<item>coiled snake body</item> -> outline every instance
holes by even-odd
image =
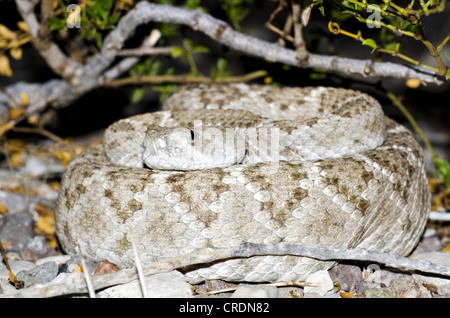
[[[76,254],[78,245],[86,257],[96,260],[108,260],[122,267],[134,266],[134,257],[129,235],[132,230],[141,262],[147,263],[209,249],[224,248],[248,242],[269,244],[283,242],[340,248],[362,248],[406,256],[417,243],[424,228],[429,210],[429,194],[421,148],[408,130],[386,117],[376,99],[357,91],[332,88],[286,88],[240,84],[224,85],[196,85],[184,86],[166,100],[163,111],[136,116],[116,122],[106,130],[102,144],[83,153],[72,161],[63,177],[56,210],[56,231],[62,246],[68,253]],[[302,280],[312,272],[329,267],[334,263],[287,255],[283,256],[256,256],[248,258],[221,260],[186,273],[186,277],[193,283],[208,279],[258,282]],[[183,162],[181,145],[190,146],[203,137],[203,146],[209,149],[208,155],[189,153],[188,164],[180,167],[158,159],[161,152]],[[225,134],[228,128],[235,147],[237,137],[244,136],[244,150],[227,153],[218,146],[226,143],[218,135],[204,133],[210,126]],[[203,158],[219,153],[236,158],[236,163],[220,162],[219,156],[213,158],[213,165],[203,167]],[[255,151],[261,144],[269,144],[277,160],[264,159]],[[159,131],[157,126],[186,127],[179,133]],[[201,162],[201,166],[189,166]]]

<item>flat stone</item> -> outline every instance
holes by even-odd
[[[147,288],[147,293],[149,298],[189,298],[193,297],[192,291],[189,284],[185,282],[184,275],[177,271],[172,271],[172,272],[157,274],[145,277],[145,284]],[[103,298],[143,298],[140,281],[136,280],[129,283],[108,288],[98,293],[96,297]]]
[[[305,295],[307,293],[316,293],[323,297],[324,296],[330,291],[334,288],[333,282],[327,270],[320,270],[308,276],[305,280],[305,282],[309,283],[313,283],[318,285],[314,287],[310,286],[305,286],[304,291]]]
[[[394,287],[383,287],[385,288],[380,288],[368,289],[360,292],[356,294],[353,298],[395,298],[398,296]]]
[[[21,271],[25,270],[29,270],[35,267],[36,267],[36,265],[30,262],[21,260],[15,261],[8,259],[8,262],[11,268],[11,271],[15,274],[19,273]],[[0,277],[8,279],[9,278],[8,271],[6,267],[7,266],[2,263],[4,262],[0,262]]]
[[[24,282],[26,287],[33,285],[40,284],[44,284],[50,282],[55,279],[58,273],[58,265],[53,262],[47,262],[43,264],[35,267],[29,270],[23,270],[16,274],[16,278]]]
[[[416,282],[422,286],[426,287],[432,294],[436,294],[442,296],[450,296],[450,279],[435,277],[429,275],[425,275],[413,274],[413,277]],[[450,252],[441,252],[434,251],[430,252],[426,252],[415,255],[411,258],[426,260],[438,264],[446,266],[450,266]]]
[[[230,298],[279,298],[280,296],[279,292],[277,287],[273,286],[263,285],[240,285],[233,294]]]
[[[363,283],[363,277],[361,268],[359,266],[346,264],[336,264],[333,268],[329,270],[330,277],[332,281],[337,281],[340,285],[340,290],[352,293],[355,293],[360,285]]]

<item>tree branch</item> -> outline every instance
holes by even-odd
[[[31,42],[52,70],[58,75],[69,81],[77,74],[81,74],[83,67],[80,63],[74,61],[64,54],[57,45],[49,40],[45,30],[41,30],[39,21],[38,21],[34,12],[34,8],[38,1],[20,0],[16,0],[16,5],[20,14],[29,27],[32,38]],[[46,12],[44,14],[44,19],[48,18],[47,14],[50,14]],[[48,8],[43,3],[42,7]],[[47,4],[50,1],[46,1]]]
[[[6,88],[7,94],[0,92],[0,116],[8,121],[7,113],[9,108],[14,107],[11,97],[18,101],[21,92],[25,92],[29,98],[29,105],[22,117],[6,124],[13,125],[29,115],[41,111],[49,105],[56,107],[64,107],[87,92],[98,87],[105,85],[106,81],[118,76],[137,62],[137,58],[130,57],[119,64],[120,72],[118,68],[109,70],[107,74],[103,74],[112,63],[123,46],[125,41],[139,25],[155,22],[179,24],[186,25],[233,49],[272,61],[303,68],[320,68],[326,71],[366,77],[371,76],[393,77],[406,79],[415,78],[425,83],[443,84],[443,80],[431,71],[417,67],[408,67],[403,65],[387,62],[375,62],[371,60],[362,60],[332,56],[309,54],[308,61],[299,61],[295,50],[285,48],[275,43],[267,42],[251,36],[234,31],[228,24],[201,11],[156,4],[144,1],[140,2],[121,19],[116,27],[108,35],[104,40],[101,51],[92,57],[86,65],[82,65],[69,58],[59,49],[55,43],[39,38],[39,24],[33,11],[36,1],[16,0],[19,11],[30,28],[33,39],[33,43],[51,68],[66,80],[52,80],[43,84],[17,83]]]
[[[372,76],[378,76],[400,78],[416,78],[426,83],[442,84],[443,82],[434,72],[417,67],[411,67],[389,62],[374,62],[370,60],[363,60],[324,55],[310,54],[307,62],[301,62],[296,58],[297,54],[294,50],[284,48],[276,44],[264,41],[251,36],[234,31],[228,24],[205,13],[199,11],[170,6],[160,5],[147,2],[139,2],[134,9],[129,12],[127,21],[128,27],[120,24],[112,33],[121,29],[121,35],[127,34],[138,25],[150,22],[173,23],[186,25],[197,31],[202,32],[218,42],[240,51],[275,62],[279,62],[294,66],[305,68],[320,68],[332,72],[344,72],[351,75],[357,74],[365,77]],[[114,46],[116,36],[112,34],[108,45]],[[368,69],[372,70],[368,74],[364,71]]]

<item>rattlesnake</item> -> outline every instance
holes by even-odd
[[[141,262],[149,263],[172,257],[221,248],[234,247],[244,243],[269,244],[282,242],[339,248],[362,248],[406,256],[417,243],[424,228],[429,210],[429,193],[421,148],[409,131],[384,115],[378,102],[372,97],[358,91],[324,87],[292,88],[241,84],[213,85],[200,84],[181,87],[165,101],[162,111],[132,117],[118,121],[106,130],[102,144],[86,151],[72,161],[63,177],[56,208],[56,231],[63,249],[73,255],[80,247],[85,257],[96,260],[108,260],[123,268],[135,265],[130,237],[132,231]],[[302,280],[310,273],[331,267],[334,262],[324,262],[309,258],[287,255],[283,256],[257,256],[216,261],[194,269],[184,268],[187,280],[194,283],[209,279],[258,282]],[[243,151],[232,153],[238,163],[215,164],[212,168],[194,167],[190,170],[157,162],[155,167],[172,170],[151,169],[152,161],[149,157],[166,146],[178,157],[181,143],[191,146],[209,126],[218,127],[224,132],[228,128],[236,142],[238,136],[248,136]],[[250,138],[256,131],[256,141],[271,145],[276,141],[272,157],[259,156]],[[168,133],[154,140],[148,138],[158,127],[148,125],[182,126],[181,134]],[[205,137],[205,145],[222,139]],[[190,153],[191,164],[202,160]],[[182,141],[172,142],[170,137],[181,137]],[[193,120],[201,120],[202,130]],[[222,152],[218,146],[211,153]]]

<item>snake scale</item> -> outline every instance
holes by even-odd
[[[378,102],[372,97],[361,92],[347,89],[323,87],[298,88],[240,84],[195,84],[181,87],[166,100],[161,111],[126,118],[111,125],[105,132],[102,143],[76,157],[69,165],[62,179],[56,210],[56,231],[63,249],[70,254],[76,254],[79,246],[87,259],[107,260],[123,268],[135,265],[130,236],[132,230],[141,262],[150,263],[162,259],[250,243],[272,244],[282,242],[339,248],[361,248],[407,256],[417,243],[426,224],[430,199],[421,147],[407,129],[385,116]],[[194,283],[209,279],[221,279],[233,281],[266,282],[302,280],[311,273],[332,266],[334,262],[324,262],[310,258],[285,255],[218,260],[185,272],[187,280]],[[232,141],[244,135],[244,152],[233,154],[237,161],[205,167],[183,168],[159,166],[151,168],[150,157],[160,151],[179,156],[182,144],[191,145],[203,136],[205,147],[223,140],[203,133],[208,127],[231,131]],[[263,159],[252,141],[270,145],[277,160]],[[170,139],[178,134],[157,132],[158,126],[180,127],[182,139]],[[191,154],[189,165],[201,161],[205,154]],[[218,146],[206,154],[224,153]],[[157,130],[155,138],[148,137]]]

